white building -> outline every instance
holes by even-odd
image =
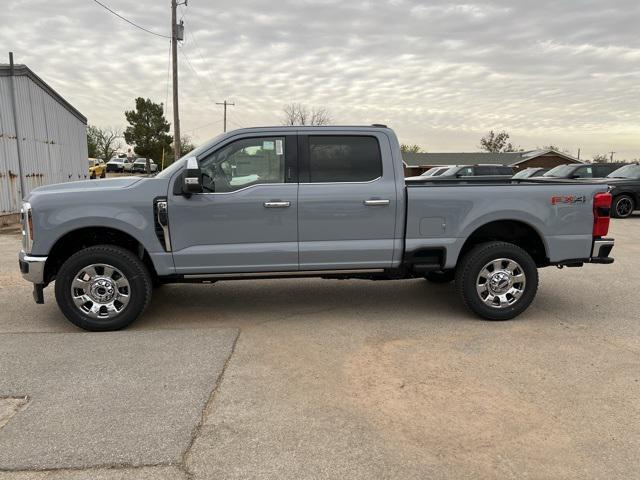
[[[21,201],[33,188],[42,185],[72,181],[86,178],[88,174],[88,157],[86,131],[87,119],[25,65],[17,65],[11,64],[0,64],[0,224],[13,220],[20,209]]]

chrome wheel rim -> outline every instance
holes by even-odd
[[[95,319],[109,319],[118,315],[125,309],[129,302],[131,293],[129,281],[121,271],[109,264],[91,264],[77,272],[71,284],[71,296],[74,304],[83,314]]]
[[[623,217],[627,216],[631,213],[632,209],[632,201],[628,198],[620,198],[616,204],[616,212],[619,216]]]
[[[511,259],[505,258],[499,258],[487,263],[480,271],[477,278],[476,285],[477,294],[483,303],[491,308],[502,309],[512,306],[521,298],[525,290],[526,284],[526,276],[520,264]]]

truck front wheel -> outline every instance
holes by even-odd
[[[56,300],[62,312],[75,325],[88,331],[106,331],[117,330],[127,327],[143,312],[150,300],[152,292],[152,280],[144,264],[135,254],[123,248],[111,245],[100,245],[86,248],[69,257],[61,267],[56,276],[55,289]]]
[[[537,267],[534,261],[526,251],[516,245],[504,242],[488,242],[476,246],[464,255],[456,271],[456,289],[467,307],[482,318],[490,320],[508,320],[514,318],[525,310],[533,300],[536,294],[538,286],[538,276]]]

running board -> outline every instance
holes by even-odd
[[[354,269],[350,270],[320,270],[298,271],[255,272],[247,273],[229,273],[207,274],[186,274],[182,276],[186,280],[213,280],[236,279],[290,277],[320,277],[328,275],[334,275],[338,276],[345,275],[355,275],[366,274],[385,273],[384,269]]]

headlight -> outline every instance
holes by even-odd
[[[22,246],[25,253],[30,253],[33,245],[33,226],[32,209],[30,203],[26,202],[23,202],[21,210],[22,236]]]

